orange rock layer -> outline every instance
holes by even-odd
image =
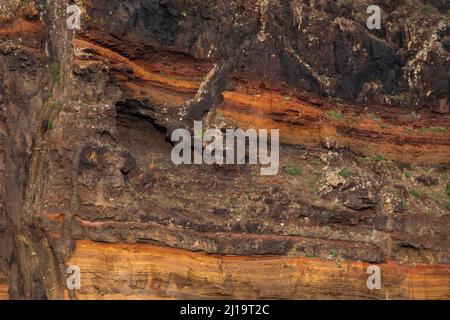
[[[348,105],[310,97],[302,97],[302,94],[287,88],[278,88],[281,90],[271,90],[250,81],[246,80],[238,84],[236,91],[224,91],[224,103],[218,110],[221,115],[241,128],[256,128],[279,129],[282,143],[312,147],[323,146],[350,150],[364,156],[383,155],[392,160],[418,164],[431,164],[448,163],[450,158],[450,129],[448,125],[450,116],[433,114],[429,111],[423,111],[421,115],[397,108],[375,107],[365,110],[360,106]],[[119,75],[125,87],[138,99],[149,100],[156,104],[163,104],[169,107],[178,107],[193,96],[201,84],[197,79],[191,79],[191,72],[186,71],[187,66],[181,65],[172,69],[184,71],[187,75],[171,74],[169,70],[154,65],[160,62],[145,61],[132,61],[107,48],[80,39],[75,41],[75,46],[80,49],[89,48],[113,64],[119,64],[133,71],[134,79],[124,79]],[[156,72],[161,68],[165,72]]]
[[[280,128],[282,142],[310,147],[321,146],[349,149],[364,156],[383,155],[393,160],[417,164],[437,164],[450,162],[450,116],[434,114],[426,110],[419,114],[397,108],[387,108],[380,106],[372,106],[364,110],[361,106],[345,105],[336,101],[331,101],[314,98],[303,99],[303,94],[292,88],[270,84],[256,83],[246,79],[239,82],[235,91],[228,91],[224,93],[225,104],[219,108],[219,113],[240,127],[265,128]],[[194,95],[202,82],[198,76],[199,72],[182,61],[171,61],[171,66],[166,66],[160,61],[155,61],[144,58],[133,61],[114,51],[85,39],[76,39],[73,44],[77,50],[88,48],[112,64],[119,65],[132,70],[134,78],[128,79],[119,73],[118,77],[126,88],[137,98],[147,99],[156,104],[163,104],[167,107],[178,107]],[[37,46],[36,40],[42,31],[42,25],[20,19],[14,23],[0,30],[0,38],[13,39],[19,38],[26,39],[33,47]],[[89,63],[83,59],[77,63]],[[274,86],[279,89],[267,89]],[[204,71],[201,75],[206,76]]]
[[[0,271],[0,300],[7,300],[9,297],[8,292],[9,288],[8,283],[6,276],[2,273]]]
[[[329,298],[352,299],[449,299],[450,265],[422,265],[408,266],[391,263],[381,264],[381,290],[369,290],[366,285],[368,264],[357,262],[342,262],[302,257],[290,257],[256,256],[252,257],[211,255],[145,244],[109,244],[78,240],[75,252],[67,265],[78,265],[81,270],[81,289],[76,292],[79,299],[164,299],[182,298],[201,299],[325,299]]]
[[[382,117],[366,112],[362,112],[350,106],[344,108],[340,107],[330,110],[330,106],[315,107],[312,103],[295,99],[287,101],[281,96],[268,93],[262,93],[254,96],[239,92],[224,92],[225,104],[219,108],[219,113],[233,122],[239,127],[246,128],[255,128],[280,129],[280,135],[282,143],[312,147],[323,146],[351,150],[356,153],[364,156],[383,155],[392,160],[417,164],[431,164],[448,163],[450,158],[450,131],[444,121],[440,127],[441,120],[437,118],[432,120],[419,119],[393,123],[396,115],[386,113]],[[432,123],[434,127],[430,128]]]

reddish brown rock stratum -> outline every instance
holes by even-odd
[[[74,33],[66,27],[66,0],[26,1],[5,0],[0,5],[0,228],[0,299],[170,299],[175,298],[270,299],[449,299],[450,161],[450,122],[448,95],[450,33],[447,1],[373,1],[383,9],[382,30],[367,30],[366,1],[222,0],[118,1],[75,1],[82,10],[82,29]],[[202,119],[205,128],[233,128],[280,129],[280,172],[275,176],[259,176],[259,166],[174,165],[170,157],[172,146],[167,139],[175,128],[192,127],[193,119]],[[73,292],[66,289],[66,268],[77,264],[81,270],[81,289]],[[381,267],[382,289],[370,291],[366,284],[370,264]]]

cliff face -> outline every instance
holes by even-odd
[[[86,6],[90,19],[87,23],[90,36],[109,40],[104,44],[110,44],[128,55],[141,55],[135,49],[145,52],[145,44],[187,54],[195,58],[223,63],[229,59],[233,60],[236,72],[261,81],[283,82],[294,86],[299,89],[315,92],[330,97],[348,99],[353,101],[416,106],[438,106],[441,99],[446,99],[448,94],[449,44],[449,33],[443,16],[447,15],[448,5],[437,2],[428,5],[417,1],[378,1],[374,3],[383,8],[381,30],[369,31],[366,26],[368,4],[364,1],[299,1],[243,0],[230,2],[222,1],[97,1]],[[122,42],[131,42],[132,46],[124,46]]]
[[[8,298],[296,298],[449,298],[450,162],[450,132],[448,108],[449,33],[446,1],[378,1],[383,11],[382,30],[369,31],[366,27],[366,1],[304,1],[282,0],[203,1],[185,0],[161,1],[76,1],[83,10],[82,29],[75,34],[65,27],[65,1],[56,0],[32,3],[8,0],[0,5],[0,168],[1,174],[0,241],[0,298]],[[256,166],[175,166],[170,159],[171,146],[166,139],[173,129],[192,125],[192,118],[202,118],[206,127],[279,128],[282,142],[280,174],[262,178]],[[83,287],[74,294],[65,288],[66,266],[74,264],[81,268]],[[372,263],[382,267],[382,290],[366,289],[366,267]]]

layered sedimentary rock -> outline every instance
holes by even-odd
[[[0,6],[0,107],[2,207],[0,213],[0,298],[78,298],[82,299],[133,298],[303,298],[449,299],[450,117],[448,113],[448,4],[438,1],[378,2],[383,9],[383,29],[370,32],[365,26],[367,4],[363,1],[78,1],[83,10],[82,29],[74,34],[65,27],[64,1],[37,2],[37,6],[10,1]],[[279,128],[281,134],[280,173],[271,177],[259,176],[259,166],[177,166],[171,163],[168,136],[175,128],[192,126],[192,120],[203,118],[204,127]],[[66,267],[76,263],[82,271],[82,289],[74,294],[65,288]],[[366,268],[373,263],[381,267],[383,289],[372,291],[366,287]]]
[[[8,291],[9,289],[8,284],[8,280],[6,276],[2,273],[0,273],[0,300],[4,300],[8,299],[9,296]]]
[[[267,81],[287,83],[299,89],[315,92],[330,97],[349,99],[360,102],[372,102],[399,105],[425,105],[437,107],[448,96],[448,46],[449,36],[445,18],[449,6],[439,3],[423,4],[418,1],[379,1],[375,3],[382,8],[383,21],[381,30],[369,31],[366,26],[368,4],[363,1],[317,1],[305,2],[297,1],[243,0],[230,2],[220,1],[139,1],[127,2],[101,1],[85,5],[90,16],[86,26],[90,38],[112,46],[133,57],[147,53],[146,46],[153,46],[187,54],[201,60],[215,61],[219,66],[230,62],[240,75],[263,82]],[[133,49],[140,52],[133,54]]]
[[[132,245],[102,244],[82,241],[78,243],[74,258],[70,261],[84,270],[82,280],[85,285],[78,293],[79,299],[118,299],[160,298],[197,299],[201,298],[218,299],[283,299],[287,297],[294,299],[326,299],[332,297],[343,299],[443,299],[448,298],[448,270],[443,266],[405,266],[390,262],[379,265],[383,271],[383,289],[375,291],[366,288],[368,263],[339,262],[301,257],[250,257],[211,255],[190,252],[157,246],[136,244]]]

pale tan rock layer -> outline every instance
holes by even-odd
[[[134,299],[187,298],[200,299],[204,298],[263,299],[278,298],[301,299],[354,298],[377,299],[449,299],[450,266],[446,265],[427,266],[423,265],[408,266],[391,263],[380,264],[382,281],[382,288],[378,290],[368,290],[366,283],[368,276],[366,272],[368,264],[357,262],[340,262],[315,258],[297,257],[246,257],[210,255],[202,253],[197,253],[145,244],[109,244],[78,240],[75,252],[67,264],[77,264],[81,270],[81,289],[76,292],[79,299]]]

